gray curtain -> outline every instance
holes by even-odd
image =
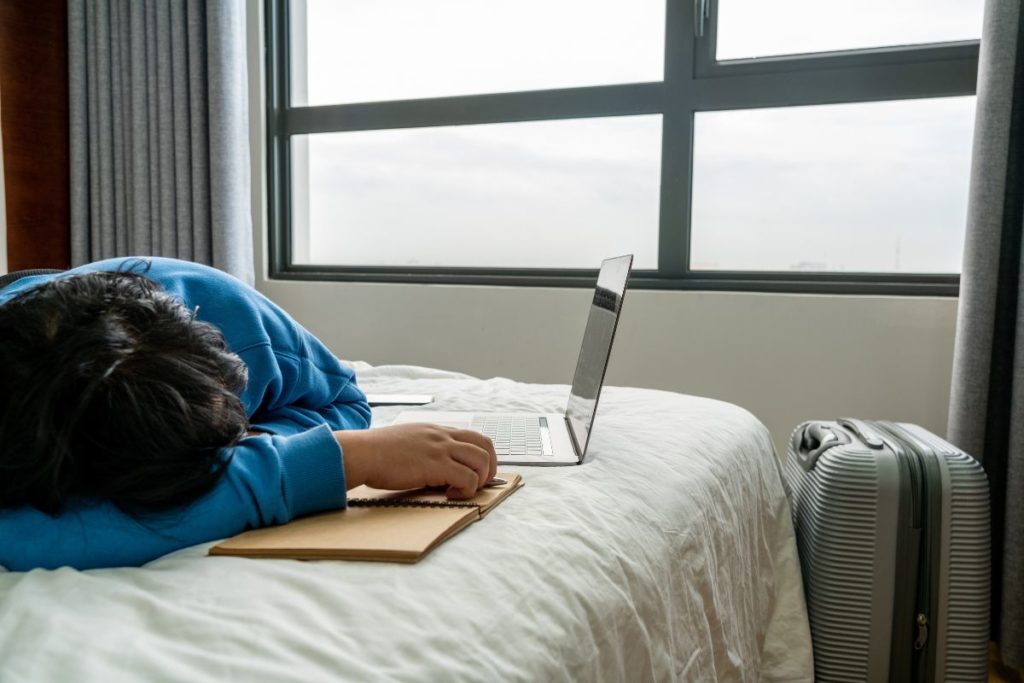
[[[1000,644],[1005,664],[1024,670],[1024,280],[1022,276],[1022,236],[1024,221],[1024,36],[1021,0],[988,0],[982,37],[977,96],[977,106],[967,228],[954,363],[949,429],[950,440],[979,459],[988,473],[991,488],[993,549],[993,636]]]
[[[245,26],[245,9],[243,0],[69,0],[70,135],[72,256],[74,265],[115,256],[150,255],[174,257],[212,265],[252,284],[254,270],[251,227]]]

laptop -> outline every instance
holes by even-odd
[[[604,260],[600,269],[567,406],[563,414],[463,412],[450,412],[414,410],[401,412],[393,423],[426,422],[482,432],[494,441],[499,465],[513,465],[554,466],[580,464],[584,459],[632,265],[633,255],[626,255]]]

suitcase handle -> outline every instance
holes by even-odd
[[[843,427],[852,431],[869,449],[878,450],[884,448],[884,443],[878,433],[867,425],[864,421],[850,418],[840,418],[836,421]]]
[[[825,422],[810,422],[794,434],[792,447],[802,468],[806,471],[813,469],[819,456],[833,446],[849,443],[851,439],[846,433]]]

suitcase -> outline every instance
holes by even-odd
[[[792,508],[812,635],[816,678],[821,681],[986,681],[989,631],[990,566],[989,498],[987,478],[978,461],[917,425],[844,419],[804,422],[793,433],[783,473]]]

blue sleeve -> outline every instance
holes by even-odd
[[[198,305],[197,318],[220,327],[230,348],[246,362],[249,379],[241,397],[251,424],[269,435],[246,438],[235,450],[225,474],[211,493],[184,509],[139,521],[107,503],[80,504],[53,518],[30,508],[0,510],[0,564],[12,570],[64,566],[84,568],[141,564],[174,550],[238,533],[246,528],[285,522],[299,515],[345,506],[346,495],[341,448],[330,431],[368,427],[371,411],[350,367],[340,362],[324,345],[275,304],[231,276],[211,268],[177,260],[152,258],[145,273],[192,310]],[[83,267],[72,272],[90,269],[112,270],[126,266],[131,260],[117,259]]]
[[[365,428],[369,426],[371,413],[364,394],[358,387],[353,370],[335,357],[328,348],[287,313],[260,293],[221,271],[189,262],[153,258],[147,275],[162,284],[167,291],[179,297],[188,308],[199,306],[198,319],[215,325],[222,331],[230,348],[242,358],[248,369],[248,381],[242,399],[253,426],[275,433],[294,433],[324,424],[335,430]]]
[[[289,434],[326,424],[333,430],[362,429],[369,426],[371,414],[364,394],[356,384],[352,370],[339,362],[317,339],[298,326],[296,332],[303,349],[298,353],[280,349],[271,344],[262,344],[238,350],[249,371],[249,380],[242,397],[253,427],[276,434]]]
[[[230,536],[249,528],[287,522],[294,517],[344,506],[345,484],[340,448],[330,429],[323,426],[293,435],[248,437],[235,449],[233,460],[215,489],[191,505],[180,509],[137,518],[126,514],[111,504],[81,502],[55,518],[30,507],[0,510],[0,564],[13,571],[69,566],[79,569],[141,565],[177,549]]]

